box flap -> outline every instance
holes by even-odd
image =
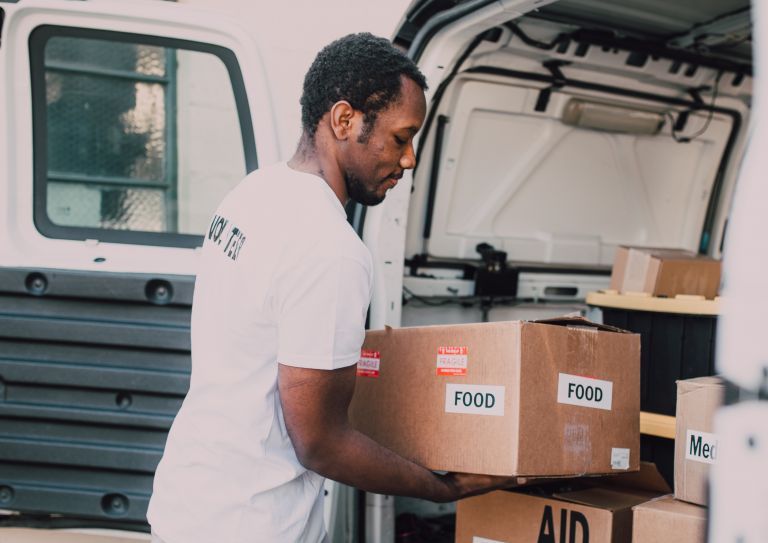
[[[676,381],[678,394],[684,394],[694,390],[698,390],[702,388],[715,388],[720,389],[725,386],[721,377],[717,376],[707,376],[703,377],[699,377],[690,379]]]
[[[553,497],[573,503],[600,508],[611,511],[617,511],[630,508],[641,503],[644,503],[658,495],[654,492],[625,488],[620,488],[594,487],[581,490],[566,492],[554,493]]]
[[[665,494],[671,492],[671,489],[663,477],[658,470],[655,464],[651,462],[640,462],[640,470],[636,472],[630,472],[613,475],[602,480],[606,485],[611,486]]]
[[[555,325],[559,326],[584,327],[594,328],[598,330],[620,333],[633,333],[633,332],[612,326],[593,322],[583,317],[577,316],[563,316],[551,318],[529,321],[534,323],[541,324]]]
[[[668,514],[695,519],[706,519],[707,512],[707,508],[675,499],[672,495],[665,495],[637,505],[632,508],[635,510],[643,510],[656,511]]]

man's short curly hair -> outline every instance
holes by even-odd
[[[301,101],[303,130],[313,139],[321,118],[338,101],[347,100],[354,109],[363,112],[365,125],[363,136],[370,132],[378,114],[399,98],[401,89],[401,76],[407,76],[423,89],[427,88],[425,77],[410,58],[394,47],[389,40],[366,33],[358,33],[345,36],[324,47],[318,54],[305,76]]]

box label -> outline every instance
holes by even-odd
[[[560,373],[559,376],[557,402],[561,403],[606,410],[611,410],[612,402],[612,382],[593,378]]]
[[[626,448],[612,448],[611,453],[611,465],[612,469],[619,470],[627,470],[629,467],[630,449]]]
[[[545,505],[538,534],[537,543],[554,543],[556,535],[559,531],[559,539],[560,543],[565,543],[566,539],[571,543],[578,541],[585,543],[589,543],[589,527],[587,518],[584,513],[577,511],[564,508],[560,509],[558,514],[558,510],[549,505]],[[559,529],[556,529],[557,519],[559,516]]]
[[[437,359],[437,375],[461,376],[466,375],[468,362],[468,347],[438,346]]]
[[[717,460],[717,456],[719,448],[717,434],[687,430],[686,435],[686,459],[711,464],[715,464]]]
[[[472,543],[504,543],[506,542],[499,541],[477,536],[473,536]]]
[[[449,383],[446,386],[445,411],[449,413],[456,413],[500,416],[504,416],[505,387],[493,385],[468,385]]]
[[[380,354],[378,351],[362,350],[360,359],[357,365],[357,375],[365,377],[378,377],[380,368]]]

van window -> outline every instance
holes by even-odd
[[[100,31],[75,30],[58,27],[41,27],[31,37],[34,106],[35,198],[35,222],[40,232],[48,237],[190,247],[201,244],[203,232],[216,205],[226,192],[256,165],[249,115],[240,73],[231,51],[208,45]]]

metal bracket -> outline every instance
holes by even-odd
[[[701,95],[702,91],[708,91],[712,89],[712,87],[708,85],[704,85],[697,87],[689,88],[687,91],[695,103],[700,106],[704,106],[705,103]]]
[[[540,92],[534,109],[538,112],[542,112],[546,111],[553,89],[558,89],[564,87],[566,83],[566,79],[560,68],[567,65],[572,64],[568,61],[560,60],[547,60],[542,65],[548,70],[549,70],[554,80],[550,87],[543,88]]]
[[[571,64],[572,62],[554,59],[543,62],[542,66],[549,70],[555,80],[552,85],[553,88],[560,88],[566,85],[566,79],[560,68]]]

